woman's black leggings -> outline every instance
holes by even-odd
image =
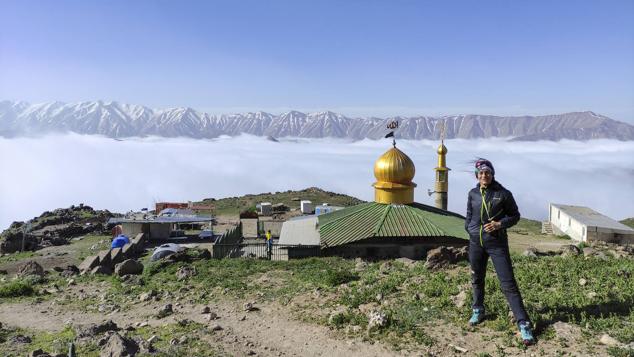
[[[471,267],[473,294],[473,308],[484,309],[485,279],[488,259],[490,256],[495,269],[503,292],[518,324],[523,321],[529,322],[530,320],[527,314],[513,273],[513,269],[507,242],[495,242],[499,244],[489,244],[493,242],[485,242],[484,247],[477,242],[471,239],[469,249],[469,258]]]

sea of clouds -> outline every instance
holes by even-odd
[[[22,221],[38,216],[44,211],[84,203],[98,209],[108,209],[115,212],[153,208],[154,202],[199,200],[213,197],[218,198],[256,193],[303,189],[313,186],[367,200],[373,200],[373,166],[376,159],[392,145],[390,140],[366,140],[354,142],[330,139],[283,139],[278,142],[247,135],[209,140],[150,138],[127,139],[122,141],[96,136],[66,134],[31,138],[0,138],[0,230],[4,229],[13,221]],[[447,164],[451,168],[449,186],[449,210],[465,214],[467,191],[476,184],[471,163],[478,157],[486,157],[494,163],[497,179],[513,193],[524,217],[542,220],[547,218],[549,202],[588,206],[615,219],[634,217],[634,143],[609,140],[543,142],[509,142],[503,139],[449,140],[445,143],[448,148]],[[416,166],[416,202],[433,205],[433,197],[428,197],[427,190],[433,188],[438,142],[398,140],[397,146],[411,157]]]

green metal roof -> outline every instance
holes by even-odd
[[[409,237],[419,239],[439,237],[452,237],[464,239],[469,239],[464,229],[464,217],[454,213],[417,203],[407,205],[395,204],[384,204],[373,202],[368,202],[320,216],[318,217],[321,247],[332,247],[376,237]]]

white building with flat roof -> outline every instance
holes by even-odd
[[[627,226],[588,207],[558,204],[551,203],[549,207],[549,221],[552,227],[554,234],[561,235],[567,235],[574,240],[581,242],[585,242],[597,240],[613,243],[634,243],[634,229]]]

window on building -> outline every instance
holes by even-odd
[[[582,227],[582,236],[585,237],[586,233],[586,228],[584,227]]]
[[[445,182],[446,180],[446,172],[444,171],[438,171],[438,181],[441,182]]]

